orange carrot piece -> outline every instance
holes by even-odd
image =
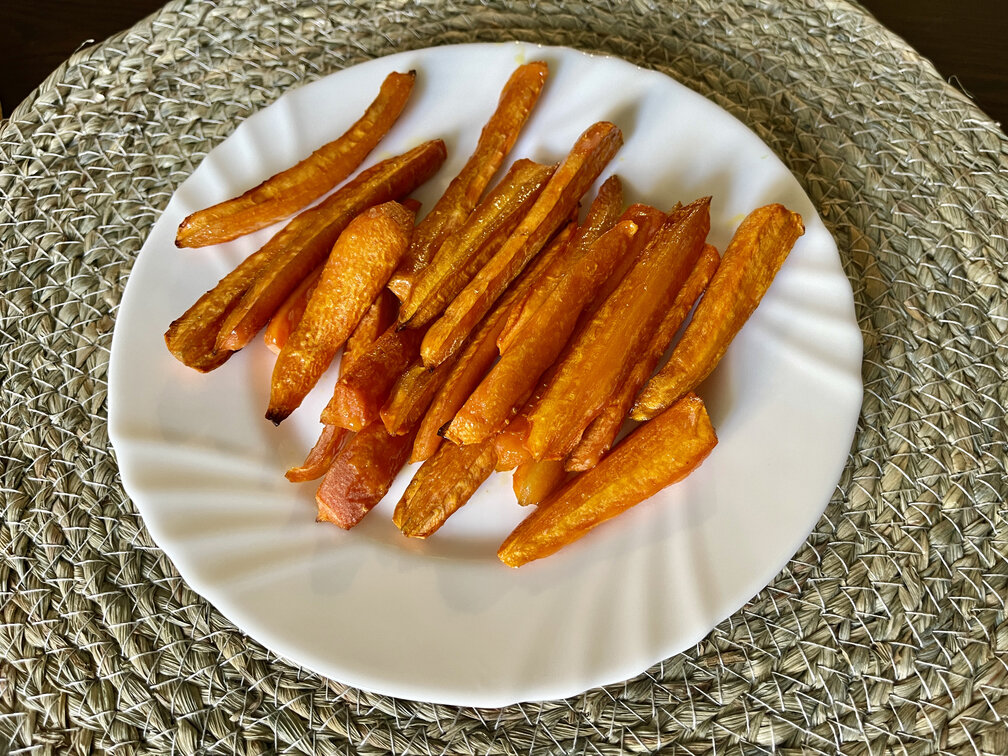
[[[696,302],[702,294],[717,269],[720,259],[718,252],[712,245],[706,244],[695,267],[678,293],[670,310],[666,313],[643,356],[633,367],[626,380],[621,383],[613,396],[598,415],[586,429],[579,443],[564,462],[567,471],[584,471],[593,468],[611,447],[625,420],[636,395],[647,381]]]
[[[454,360],[448,360],[432,371],[425,368],[418,359],[400,375],[380,413],[381,420],[390,434],[400,435],[414,428],[419,424],[432,401],[444,382],[454,364]]]
[[[408,537],[426,538],[440,528],[451,515],[466,503],[493,471],[496,459],[493,441],[462,447],[444,443],[436,453],[421,466],[397,505],[393,517],[394,524]]]
[[[376,98],[357,122],[339,138],[324,145],[296,165],[272,176],[240,196],[189,215],[179,226],[175,244],[180,247],[199,247],[225,242],[260,229],[293,214],[327,192],[350,175],[361,163],[398,119],[413,88],[416,72],[404,73],[393,72],[386,77]]]
[[[251,255],[220,280],[215,287],[204,294],[182,315],[171,323],[164,335],[166,346],[175,358],[184,364],[200,372],[208,372],[222,365],[233,352],[217,349],[217,336],[222,324],[269,261],[270,253],[262,248]]]
[[[638,428],[622,442],[595,468],[578,476],[550,497],[526,518],[505,540],[498,551],[499,560],[515,568],[554,553],[562,547],[579,539],[597,526],[682,479],[700,465],[718,442],[702,400],[694,394],[689,394],[677,403],[652,420]]]
[[[297,408],[322,375],[386,283],[408,245],[413,226],[413,214],[396,202],[391,201],[366,210],[350,222],[335,244],[299,323],[287,340],[274,365],[267,418],[277,425]]]
[[[433,175],[443,162],[446,155],[444,143],[438,139],[421,145],[400,156],[381,162],[360,174],[318,205],[297,215],[262,248],[269,259],[222,325],[217,342],[218,349],[235,351],[246,345],[265,324],[292,290],[313,270],[325,261],[338,237],[353,218],[369,207],[406,195]]]
[[[332,397],[321,415],[321,421],[326,424],[333,424],[357,431],[379,419],[380,411],[396,381],[402,373],[419,355],[419,347],[424,331],[410,329],[399,331],[392,325],[365,353],[358,358],[350,368],[336,383]]]
[[[567,474],[562,460],[544,460],[538,462],[530,461],[519,464],[513,474],[513,488],[518,503],[523,506],[538,505],[547,499],[550,495],[566,481]]]
[[[394,324],[398,310],[399,303],[393,294],[384,288],[375,298],[368,310],[358,323],[356,327],[344,345],[340,363],[340,376],[344,375],[356,359],[367,352],[380,336]]]
[[[295,329],[302,318],[309,299],[320,277],[324,266],[320,266],[300,283],[291,293],[270,319],[264,331],[264,344],[274,353],[279,354],[286,342],[291,332]]]
[[[458,230],[447,238],[430,263],[415,278],[408,297],[403,302],[399,316],[399,324],[411,327],[421,327],[433,321],[500,248],[517,226],[554,172],[556,166],[545,166],[525,159],[516,161],[508,173]]]
[[[464,223],[476,206],[481,196],[509,153],[538,99],[548,74],[548,65],[543,62],[533,62],[521,66],[512,73],[502,90],[496,110],[483,128],[475,150],[461,171],[453,180],[427,216],[419,224],[406,257],[389,284],[389,288],[404,302],[409,294],[414,276],[426,266],[450,234]]]
[[[571,452],[587,426],[600,412],[617,387],[626,377],[697,260],[709,229],[709,198],[703,198],[671,215],[611,296],[602,304],[556,369],[556,374],[529,418],[530,430],[526,445],[534,459],[562,459]]]
[[[539,380],[561,352],[574,329],[584,307],[617,267],[630,248],[637,226],[632,221],[623,221],[601,236],[579,259],[572,260],[565,275],[561,278],[536,312],[536,317],[521,328],[517,342],[503,355],[457,413],[446,434],[448,439],[460,444],[478,443],[502,429],[519,405],[534,389]]]
[[[482,320],[463,349],[458,353],[458,357],[426,413],[418,430],[411,461],[418,462],[428,459],[437,449],[441,442],[440,432],[453,417],[498,357],[496,339],[512,308],[555,261],[564,257],[568,243],[574,229],[573,223],[561,230],[496,303],[493,310]]]
[[[393,436],[387,433],[379,421],[372,424],[353,436],[336,457],[316,492],[317,520],[331,522],[344,529],[351,529],[385,496],[395,478],[406,462],[413,439],[411,434]]]
[[[721,262],[682,337],[664,368],[647,384],[634,405],[631,416],[638,420],[650,418],[700,384],[715,368],[735,336],[756,308],[797,240],[805,231],[801,216],[778,204],[756,209],[743,220],[726,249]]]
[[[498,473],[516,469],[520,465],[533,461],[531,455],[525,447],[529,429],[527,413],[523,410],[499,433],[495,437],[495,447],[498,460],[495,468]]]
[[[584,223],[579,226],[571,240],[569,253],[553,267],[545,273],[537,285],[530,290],[521,304],[514,307],[498,340],[498,347],[501,354],[505,353],[512,343],[517,332],[534,314],[566,271],[568,262],[576,259],[616,223],[623,204],[622,183],[618,176],[612,175],[603,183],[587,212]]]
[[[622,144],[622,133],[612,123],[600,122],[590,127],[581,136],[513,234],[490,261],[447,308],[441,318],[433,323],[424,340],[421,352],[426,365],[433,368],[457,350],[493,304],[572,212],[583,194],[595,180]]]
[[[288,469],[284,476],[291,482],[304,482],[316,479],[323,476],[330,467],[341,446],[349,433],[346,429],[333,425],[324,425],[317,442],[309,452],[303,464],[299,466]]]

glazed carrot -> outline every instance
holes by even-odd
[[[706,243],[699,260],[655,332],[647,349],[632,369],[626,380],[621,383],[602,411],[586,429],[578,444],[565,461],[565,469],[569,471],[585,471],[595,466],[612,445],[627,416],[635,397],[648,379],[696,302],[702,294],[718,266],[720,259],[716,248]]]
[[[637,226],[630,220],[616,225],[597,240],[577,259],[572,260],[567,270],[536,312],[535,317],[519,329],[517,342],[499,360],[457,413],[445,437],[458,444],[476,443],[501,430],[561,352],[574,329],[584,307],[617,267],[630,248]]]
[[[527,411],[523,408],[495,438],[495,448],[497,455],[496,471],[503,472],[516,469],[520,465],[534,461],[525,446],[529,428]]]
[[[391,325],[336,383],[332,397],[321,415],[321,421],[326,424],[333,424],[357,431],[379,419],[380,410],[399,376],[419,355],[419,347],[424,331],[409,329],[398,331]]]
[[[413,439],[411,434],[393,436],[387,433],[381,423],[377,422],[355,434],[335,458],[316,493],[317,520],[331,522],[344,529],[351,529],[384,497],[395,478],[406,462]]]
[[[414,84],[415,72],[393,73],[386,77],[376,98],[357,122],[339,138],[324,145],[296,165],[273,176],[241,195],[190,215],[179,226],[175,244],[180,247],[198,247],[225,242],[260,229],[293,214],[330,190],[354,171],[395,123],[404,107]]]
[[[446,239],[430,263],[415,278],[408,297],[403,302],[399,316],[399,323],[408,327],[421,327],[433,321],[500,248],[520,222],[555,170],[555,166],[545,166],[525,159],[516,161],[506,176],[477,208],[463,225]]]
[[[291,482],[304,482],[322,477],[330,467],[341,446],[349,433],[346,429],[333,425],[324,425],[317,442],[309,452],[303,464],[299,466],[288,469],[284,476]]]
[[[514,568],[547,556],[586,535],[592,529],[685,477],[701,464],[717,443],[717,438],[702,401],[694,394],[689,394],[677,403],[652,420],[638,428],[614,449],[597,467],[576,477],[537,508],[508,536],[498,551],[499,560]]]
[[[442,526],[449,516],[463,506],[493,471],[495,462],[494,443],[490,441],[485,443],[459,447],[453,444],[443,444],[434,455],[423,464],[414,477],[396,507],[393,517],[394,524],[408,537],[426,538]]]
[[[245,294],[249,287],[269,261],[270,253],[263,248],[251,255],[220,280],[215,287],[204,294],[182,315],[171,323],[164,336],[166,345],[173,356],[185,365],[201,372],[208,372],[220,366],[231,356],[232,352],[217,349],[217,335],[223,322]]]
[[[440,319],[433,323],[424,340],[421,350],[425,365],[433,368],[457,350],[493,304],[572,212],[583,194],[595,180],[622,144],[622,133],[612,123],[600,122],[586,129],[554,174],[516,230],[499,251],[448,307]]]
[[[574,225],[570,224],[561,230],[497,302],[473,333],[469,341],[459,353],[456,361],[423,418],[417,434],[411,461],[418,462],[428,459],[437,449],[441,442],[440,431],[453,417],[498,357],[496,339],[512,308],[555,261],[564,257]]]
[[[449,359],[432,371],[427,369],[418,359],[400,375],[380,413],[381,420],[390,434],[400,435],[416,428],[454,365],[454,359]]]
[[[320,266],[313,273],[309,274],[287,298],[270,319],[264,331],[264,342],[267,347],[276,354],[280,353],[290,334],[296,327],[302,318],[309,299],[320,276],[324,266]]]
[[[603,183],[588,210],[584,223],[579,226],[571,240],[569,253],[542,276],[539,282],[526,295],[523,303],[514,307],[498,340],[498,348],[503,355],[512,343],[517,332],[534,314],[566,271],[568,260],[575,260],[593,243],[616,223],[623,204],[622,181],[614,174]]]
[[[758,208],[743,220],[726,249],[721,262],[681,339],[664,368],[647,384],[634,405],[631,416],[639,420],[651,417],[700,384],[717,365],[733,339],[760,302],[796,241],[805,232],[801,216],[778,204]]]
[[[297,408],[328,367],[338,350],[342,347],[387,281],[408,245],[413,226],[413,214],[395,201],[391,201],[366,210],[350,222],[335,244],[300,321],[287,340],[274,365],[267,418],[277,425]]]
[[[513,488],[518,503],[523,506],[538,505],[547,499],[549,495],[562,485],[566,478],[567,474],[562,460],[545,460],[537,462],[530,461],[519,464],[513,474]]]
[[[262,251],[268,255],[268,261],[223,323],[217,341],[218,349],[235,351],[246,345],[265,324],[292,290],[313,270],[324,262],[339,235],[353,218],[369,207],[406,195],[429,178],[442,164],[446,155],[444,143],[436,139],[419,146],[400,156],[381,162],[360,174],[318,205],[296,216],[264,246]]]
[[[697,260],[709,229],[709,198],[703,198],[671,215],[611,296],[603,303],[556,369],[556,375],[529,417],[530,429],[526,445],[534,460],[565,458],[574,448],[588,424],[598,415],[619,384],[624,380]]]
[[[475,150],[461,171],[453,180],[433,208],[418,226],[409,250],[400,268],[389,283],[389,287],[403,302],[407,298],[414,276],[426,266],[450,234],[465,222],[513,146],[539,97],[548,73],[548,65],[542,61],[519,66],[512,74],[502,90],[497,107],[482,131]]]
[[[344,345],[340,365],[340,375],[345,374],[355,360],[367,352],[378,339],[395,321],[398,310],[398,301],[393,294],[384,288],[375,298],[368,310],[358,323],[356,327]]]

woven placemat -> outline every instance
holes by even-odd
[[[688,3],[537,2],[310,2],[306,0],[196,0],[171,3],[154,17],[67,62],[0,127],[0,404],[2,488],[0,543],[0,753],[416,753],[420,754],[667,753],[1008,753],[1008,543],[1005,526],[1008,329],[1008,138],[964,97],[943,83],[932,67],[858,8],[840,0],[775,2],[698,0]],[[151,539],[121,487],[106,428],[106,365],[116,309],[134,257],[174,189],[240,120],[270,103],[287,87],[396,50],[452,43],[518,39],[604,52],[666,72],[715,101],[753,128],[786,162],[812,198],[839,245],[865,339],[864,406],[850,458],[831,505],[804,546],[775,581],[698,645],[628,682],[563,700],[486,710],[437,706],[364,693],[298,669],[244,636],[185,584]]]

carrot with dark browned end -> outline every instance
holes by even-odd
[[[324,145],[296,165],[272,176],[240,196],[189,215],[179,226],[175,244],[180,247],[199,247],[225,242],[263,228],[293,214],[327,192],[350,175],[369,154],[397,120],[403,109],[413,88],[416,72],[404,73],[393,72],[386,77],[376,98],[361,117],[340,137]]]
[[[316,493],[317,520],[331,522],[344,529],[351,529],[385,496],[395,478],[406,462],[413,439],[412,434],[395,436],[388,434],[381,423],[377,422],[355,434],[335,458]]]
[[[709,198],[703,198],[670,215],[615,291],[600,307],[556,368],[556,374],[529,418],[530,428],[526,446],[534,459],[562,459],[571,452],[587,426],[599,413],[630,370],[698,259],[709,229]]]
[[[408,329],[399,331],[392,325],[366,352],[357,359],[351,367],[336,383],[332,397],[321,415],[321,421],[326,424],[333,424],[357,431],[379,419],[379,413],[396,381],[402,373],[419,355],[419,347],[424,331]]]
[[[543,460],[538,462],[530,461],[519,464],[513,474],[513,489],[518,503],[523,506],[538,505],[547,499],[550,495],[566,481],[567,474],[562,460]]]
[[[421,327],[433,321],[498,250],[511,234],[554,172],[556,166],[545,166],[525,159],[516,161],[509,172],[487,197],[481,202],[462,226],[447,238],[431,261],[415,278],[408,297],[403,302],[399,316],[399,323],[408,327]]]
[[[565,461],[565,469],[569,471],[584,471],[593,468],[611,447],[625,420],[636,395],[646,383],[695,303],[703,293],[720,262],[719,254],[712,245],[706,244],[697,263],[652,337],[650,345],[601,412],[586,429],[578,444]]]
[[[483,128],[475,150],[461,171],[452,181],[439,200],[418,226],[409,250],[400,268],[389,283],[389,287],[403,302],[408,297],[414,276],[428,264],[448,236],[465,222],[513,146],[539,97],[548,74],[548,65],[543,62],[533,62],[521,66],[512,73],[502,90],[496,110]]]
[[[653,416],[701,383],[715,368],[735,336],[756,308],[797,240],[805,231],[801,216],[777,203],[756,209],[743,220],[726,249],[721,262],[682,337],[665,366],[645,387],[634,406],[630,416],[641,421]]]
[[[577,260],[572,260],[568,269],[536,312],[536,316],[521,327],[516,343],[505,352],[457,413],[445,437],[459,444],[477,443],[502,429],[560,353],[574,329],[584,307],[617,267],[630,248],[637,226],[631,220],[619,223],[599,238]]]
[[[393,200],[366,210],[350,222],[335,244],[301,318],[278,355],[273,371],[267,419],[278,424],[297,408],[322,375],[386,283],[405,251],[413,228],[414,214]]]
[[[295,329],[302,318],[309,299],[320,277],[324,266],[320,266],[313,273],[309,274],[287,298],[270,319],[264,331],[264,343],[274,354],[279,354],[286,342],[291,332]]]
[[[511,310],[549,267],[564,256],[574,227],[572,223],[562,229],[503,295],[473,333],[469,341],[462,350],[423,418],[417,434],[411,461],[420,462],[429,458],[441,443],[440,431],[453,417],[498,357],[496,339]]]
[[[201,372],[208,372],[220,366],[232,355],[231,351],[217,349],[217,337],[222,324],[269,261],[271,252],[261,249],[251,255],[220,280],[215,287],[204,294],[182,315],[171,323],[164,335],[166,346],[174,357],[187,366]]]
[[[623,203],[622,183],[618,176],[612,175],[603,183],[587,212],[585,220],[576,230],[571,240],[568,254],[542,276],[540,280],[526,295],[523,302],[514,307],[498,339],[499,353],[504,354],[512,343],[517,332],[534,314],[566,271],[569,261],[573,261],[617,222]]]
[[[493,441],[461,447],[453,444],[445,444],[429,459],[419,469],[397,505],[393,517],[393,522],[408,537],[427,538],[439,529],[453,513],[466,503],[493,471],[495,463],[495,454]]]
[[[325,261],[339,235],[353,218],[369,207],[405,196],[435,173],[446,157],[445,145],[440,139],[423,144],[404,154],[381,162],[360,174],[318,205],[301,213],[270,239],[261,251],[268,255],[268,261],[223,323],[217,341],[218,349],[235,351],[246,345],[265,324],[292,290],[313,270]]]
[[[620,129],[610,123],[600,121],[584,132],[554,174],[516,230],[495,255],[448,307],[440,318],[432,324],[425,337],[421,352],[425,365],[434,367],[460,348],[464,341],[497,299],[570,215],[584,193],[592,184],[623,143]]]
[[[584,536],[597,526],[682,479],[699,466],[717,444],[717,438],[702,401],[694,394],[689,394],[657,417],[638,428],[622,442],[595,468],[578,476],[546,500],[509,535],[498,551],[499,560],[510,566],[516,567],[547,556]]]

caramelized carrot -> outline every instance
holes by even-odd
[[[309,299],[320,277],[324,266],[320,266],[299,284],[270,319],[264,332],[264,342],[267,347],[276,354],[280,353],[290,334],[297,326],[303,315]]]
[[[516,567],[551,554],[586,535],[592,529],[685,477],[701,464],[717,443],[717,438],[702,401],[694,394],[689,394],[677,403],[652,420],[638,428],[614,449],[597,467],[576,477],[539,506],[505,539],[498,552],[499,559],[509,566]]]
[[[722,261],[694,315],[664,368],[645,386],[631,413],[634,420],[652,417],[687,392],[693,390],[716,367],[732,340],[758,305],[796,241],[804,232],[804,226],[800,215],[776,203],[757,209],[743,220],[725,251]]]
[[[529,418],[530,428],[526,446],[534,459],[562,459],[571,452],[587,426],[600,412],[619,384],[626,376],[697,260],[709,229],[709,198],[703,198],[671,215],[611,296],[602,304],[556,369],[556,374]]]
[[[547,499],[549,495],[562,485],[567,476],[563,460],[543,460],[538,462],[530,461],[524,462],[518,465],[513,474],[513,488],[518,503],[523,506],[538,505]]]
[[[328,470],[341,446],[349,433],[346,429],[333,425],[324,425],[317,442],[309,452],[303,464],[299,466],[288,469],[284,476],[291,482],[304,482],[316,479],[324,475]]]
[[[450,234],[464,223],[510,151],[538,99],[548,73],[548,65],[542,61],[519,66],[512,74],[502,90],[496,110],[484,127],[474,152],[429,213],[418,226],[409,250],[400,268],[389,283],[389,287],[403,302],[409,294],[413,276],[425,267]]]
[[[526,159],[515,162],[510,171],[457,231],[448,237],[428,266],[418,274],[400,310],[399,323],[408,327],[421,327],[433,321],[498,250],[511,234],[554,172],[555,166],[544,166]]]
[[[565,461],[565,469],[569,471],[585,471],[595,466],[606,452],[610,449],[624,422],[635,397],[650,376],[695,303],[703,293],[718,266],[720,259],[717,251],[712,245],[706,244],[695,267],[676,296],[672,306],[664,316],[646,351],[633,367],[626,380],[621,383],[602,411],[586,429],[578,444]]]
[[[519,332],[519,338],[512,348],[505,352],[456,415],[445,436],[459,445],[482,441],[503,428],[518,406],[535,387],[541,377],[561,352],[576,325],[583,308],[617,267],[630,248],[637,226],[632,221],[623,221],[602,236],[577,259],[571,261],[569,268],[537,310],[535,318],[527,322]]]
[[[434,367],[456,351],[499,297],[573,211],[583,194],[595,180],[622,144],[622,133],[612,123],[600,122],[585,130],[516,230],[489,262],[448,307],[440,319],[433,323],[424,340],[421,352],[426,366]]]
[[[313,270],[324,262],[339,235],[353,218],[369,207],[406,195],[429,178],[442,164],[446,155],[444,143],[438,139],[419,146],[402,155],[382,162],[363,172],[320,204],[296,216],[262,248],[268,259],[237,305],[231,310],[221,327],[217,342],[218,349],[235,351],[246,345],[265,324],[292,290]]]
[[[296,165],[273,176],[241,195],[190,215],[179,225],[175,244],[180,247],[198,247],[225,242],[260,229],[293,214],[327,192],[350,175],[361,163],[398,119],[413,88],[415,72],[404,73],[393,72],[386,77],[376,98],[357,122],[339,138],[324,145]]]

